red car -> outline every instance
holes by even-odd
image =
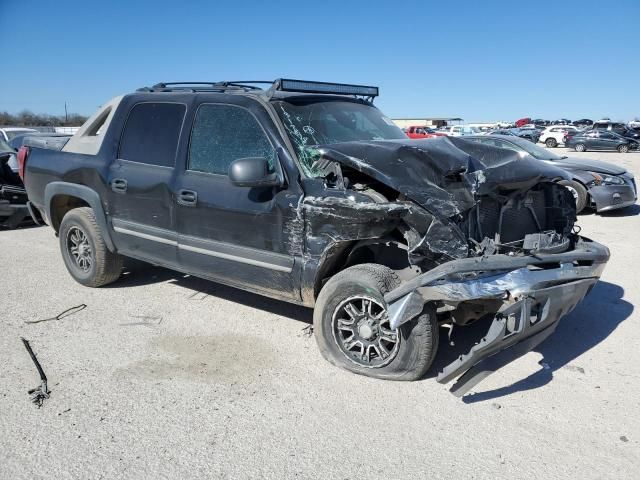
[[[531,118],[526,117],[520,119],[515,122],[515,126],[518,128],[528,124],[531,124]]]
[[[411,126],[406,129],[406,135],[410,138],[414,139],[431,138],[439,136],[446,136],[445,134],[436,132],[436,131],[428,127],[420,126]]]

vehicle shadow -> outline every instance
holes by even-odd
[[[568,365],[578,357],[603,341],[625,320],[631,315],[634,309],[633,305],[623,299],[624,289],[620,286],[600,280],[590,293],[571,313],[561,320],[555,333],[548,339],[533,350],[543,355],[541,369],[511,385],[494,390],[472,394],[463,397],[463,402],[472,403],[484,401],[544,386],[552,380],[554,372]],[[117,282],[102,288],[127,288],[162,282],[168,282],[192,291],[186,298],[193,301],[200,301],[210,296],[261,310],[310,325],[313,320],[313,309],[270,298],[204,279],[139,262],[126,267],[122,278]],[[475,343],[486,334],[492,320],[488,319],[463,328],[454,329],[451,336],[454,345],[449,345],[448,329],[440,328],[440,346],[436,359],[425,378],[433,378],[447,365],[452,362],[460,355],[468,352]],[[573,365],[574,370],[581,372],[584,368]]]
[[[493,390],[470,394],[462,398],[464,403],[475,403],[541,387],[549,383],[553,378],[553,372],[568,366],[579,374],[589,374],[582,366],[569,364],[583,354],[603,341],[625,320],[630,316],[634,309],[633,305],[623,299],[624,289],[620,286],[603,281],[599,281],[588,296],[568,315],[561,320],[554,334],[533,350],[543,355],[539,363],[541,368],[527,377],[511,385]],[[456,359],[460,354],[465,353],[486,333],[490,320],[482,324],[478,323],[454,334],[455,347],[446,348],[448,340],[446,332],[441,332],[441,352],[436,359],[432,368],[432,377],[449,363]]]
[[[313,314],[312,309],[267,297],[204,279],[148,264],[142,262],[134,261],[126,265],[122,276],[118,281],[102,288],[127,288],[163,282],[168,282],[192,291],[186,295],[187,300],[200,301],[209,296],[218,298],[271,313],[308,324],[312,324]]]
[[[601,212],[599,215],[603,217],[621,217],[634,216],[640,214],[640,205],[635,204],[630,206],[616,210],[607,211],[605,212]]]

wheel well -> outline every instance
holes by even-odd
[[[389,267],[401,276],[409,270],[418,268],[410,265],[407,252],[407,246],[402,242],[393,238],[383,238],[379,239],[351,242],[334,251],[322,265],[316,277],[314,288],[315,299],[324,285],[330,278],[341,271],[354,265],[374,263]]]
[[[51,200],[50,211],[51,219],[50,217],[51,225],[57,233],[58,231],[62,220],[66,213],[73,209],[81,207],[86,207],[91,206],[84,200],[74,196],[61,194],[59,195],[55,195]]]

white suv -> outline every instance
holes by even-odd
[[[555,125],[546,127],[539,137],[539,142],[543,143],[548,147],[553,148],[564,142],[564,137],[566,132],[569,131],[577,132],[578,130],[575,126],[567,125]]]

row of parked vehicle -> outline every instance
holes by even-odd
[[[428,127],[414,126],[406,128],[405,132],[409,138],[430,138],[439,136],[503,135],[519,137],[535,143],[542,142],[549,148],[553,148],[564,145],[579,152],[590,150],[615,150],[622,153],[640,149],[640,126],[636,129],[624,123],[605,121],[598,121],[587,127],[560,124],[541,127],[531,124],[510,128],[481,128],[473,126],[457,125],[435,130]]]
[[[589,128],[579,128],[574,125],[557,123],[540,129],[530,124],[524,125],[520,128],[502,129],[481,129],[471,126],[458,125],[439,130],[416,126],[405,129],[406,136],[413,139],[430,138],[445,136],[462,137],[467,140],[516,151],[523,156],[528,156],[559,167],[566,171],[570,178],[563,180],[562,184],[567,187],[574,197],[578,213],[589,207],[599,213],[622,208],[635,204],[637,192],[634,176],[621,167],[605,162],[580,158],[570,158],[565,155],[557,155],[551,151],[536,145],[539,141],[551,149],[563,145],[578,152],[584,152],[588,150],[612,150],[624,153],[640,148],[640,132],[624,124],[602,120],[594,123]]]

